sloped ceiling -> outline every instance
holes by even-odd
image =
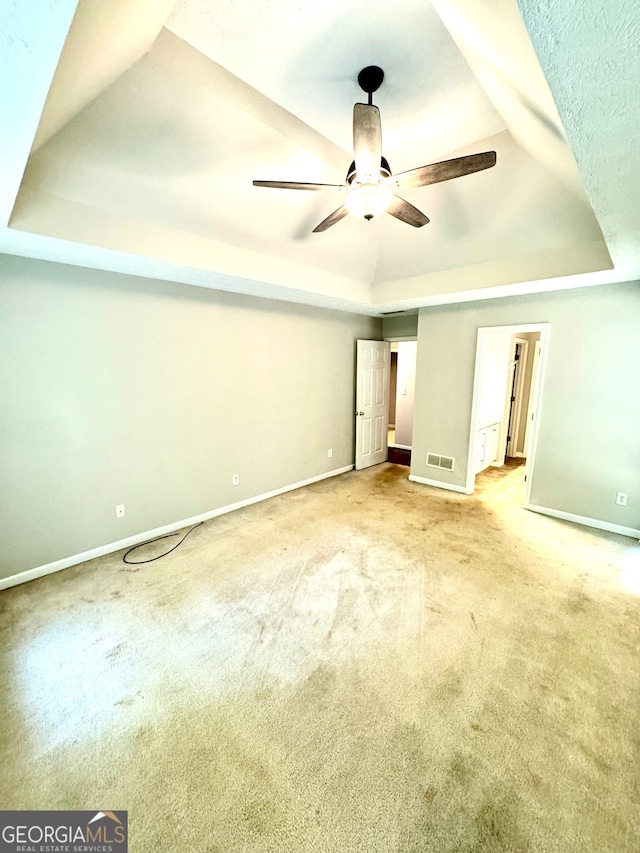
[[[594,20],[584,6],[508,0],[399,0],[391,6],[378,0],[234,2],[224,0],[86,0],[27,0],[1,12],[2,62],[18,82],[17,92],[0,94],[4,124],[15,131],[0,141],[1,251],[375,314],[438,303],[639,278],[637,195],[640,175],[632,145],[610,126],[631,133],[638,126],[638,77],[615,49],[621,38],[631,54],[638,31],[634,4],[629,3],[610,20],[594,2]],[[252,178],[343,183],[352,155],[351,127],[353,103],[367,98],[357,85],[357,72],[368,63],[383,66],[386,80],[374,99],[382,113],[383,151],[395,172],[465,153],[496,149],[498,164],[491,170],[404,194],[432,220],[416,230],[386,215],[368,223],[349,217],[322,234],[311,234],[313,227],[341,203],[333,194],[293,192],[252,187]],[[615,116],[604,116],[604,77],[616,62]],[[604,140],[606,169],[597,153]]]

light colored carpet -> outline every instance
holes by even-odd
[[[3,808],[129,809],[131,851],[313,851],[343,853],[386,851],[577,851],[637,851],[640,845],[638,719],[640,692],[639,629],[638,549],[631,540],[528,513],[512,499],[521,493],[522,468],[491,469],[479,477],[475,497],[458,495],[407,482],[407,468],[387,464],[313,485],[206,523],[168,558],[139,568],[124,566],[118,553],[1,593],[3,686],[1,803]]]

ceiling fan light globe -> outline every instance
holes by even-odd
[[[351,214],[361,219],[370,220],[386,212],[391,202],[392,192],[387,188],[380,184],[364,183],[352,188],[346,197],[346,206]]]

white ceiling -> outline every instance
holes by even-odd
[[[633,144],[640,112],[639,69],[631,67],[639,32],[637,4],[618,1],[614,16],[592,0],[547,2],[504,0],[400,0],[392,5],[376,0],[277,0],[237,3],[227,0],[79,0],[26,0],[0,10],[1,60],[6,79],[17,81],[0,94],[4,131],[0,149],[0,251],[374,314],[445,302],[640,278],[640,170]],[[416,230],[386,215],[370,223],[348,217],[321,235],[311,229],[341,203],[336,195],[253,188],[253,178],[342,183],[352,156],[351,130],[353,103],[367,98],[357,85],[357,71],[371,63],[385,68],[385,82],[373,99],[381,109],[384,153],[396,172],[464,153],[497,150],[496,168],[404,194],[432,220]]]

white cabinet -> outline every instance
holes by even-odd
[[[498,456],[498,444],[500,424],[497,422],[486,426],[480,429],[478,433],[477,440],[476,473],[483,470],[496,460]]]

